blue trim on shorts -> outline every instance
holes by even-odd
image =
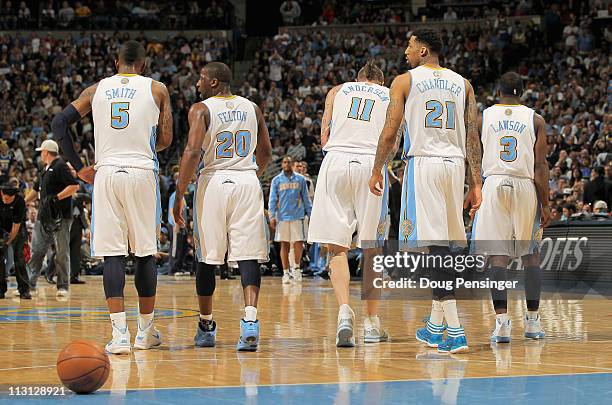
[[[416,210],[416,203],[414,174],[414,157],[409,157],[405,171],[402,190],[402,197],[400,223],[400,228],[398,233],[400,241],[400,246],[405,245],[412,247],[417,247],[418,233]],[[404,230],[408,231],[409,233],[405,234]]]
[[[157,227],[161,226],[162,220],[162,213],[161,200],[160,189],[159,178],[157,170],[154,171],[156,186],[156,219],[155,217],[156,222],[155,222]]]
[[[91,214],[90,235],[90,255],[91,257],[95,257],[94,252],[94,235],[95,219],[94,200],[94,196],[95,188],[92,187],[91,204]]]
[[[383,242],[387,233],[386,225],[388,212],[389,188],[388,172],[388,168],[386,166],[383,172],[384,182],[384,187],[381,205],[380,209],[379,222],[379,229],[382,224],[386,224],[382,233],[378,232],[376,233],[378,242]]]
[[[541,206],[539,200],[536,207],[536,211],[532,228],[531,239],[529,249],[529,253],[532,254],[537,253],[539,248],[539,241],[536,240],[535,237],[539,231],[541,223]]]
[[[194,237],[197,241],[197,247],[195,250],[196,254],[196,258],[199,262],[203,260],[202,245],[202,241],[200,240],[199,231],[199,223],[198,216],[197,203],[199,180],[199,174],[196,178],[193,203],[193,231]]]

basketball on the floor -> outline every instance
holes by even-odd
[[[58,356],[56,366],[58,375],[63,384],[69,389],[80,394],[86,394],[91,393],[99,389],[106,381],[109,375],[110,369],[110,363],[107,355],[102,347],[95,343],[84,340],[78,340],[70,343],[61,350]]]

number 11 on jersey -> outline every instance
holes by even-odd
[[[352,100],[350,109],[348,114],[348,118],[351,118],[357,120],[366,121],[370,121],[371,114],[375,101],[371,99],[365,99],[364,102],[363,108],[360,115],[359,114],[361,107],[362,102],[363,98],[353,97]]]

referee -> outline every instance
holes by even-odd
[[[29,264],[31,273],[30,278],[30,284],[34,289],[40,274],[43,260],[49,248],[55,242],[56,250],[55,260],[57,272],[57,297],[64,297],[68,295],[70,269],[69,246],[71,225],[73,220],[72,211],[72,197],[79,188],[79,183],[72,175],[67,165],[59,155],[59,146],[54,140],[45,140],[36,151],[41,151],[41,159],[47,165],[33,191],[25,198],[28,203],[40,198],[40,202],[37,220],[35,224],[32,239],[32,254]]]
[[[25,227],[26,213],[26,205],[24,199],[19,193],[19,183],[17,179],[13,179],[0,185],[0,193],[1,197],[0,202],[0,298],[4,298],[7,290],[7,273],[5,265],[6,258],[9,247],[12,247],[14,260],[15,272],[18,285],[19,295],[21,299],[31,299],[27,274],[25,264],[24,247],[27,237],[27,231]]]

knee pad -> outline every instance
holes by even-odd
[[[108,256],[104,257],[103,280],[104,288],[106,299],[113,298],[124,298],[125,276],[125,264],[123,256]]]
[[[215,290],[216,284],[215,270],[215,266],[207,264],[202,262],[198,262],[196,266],[196,290],[198,296],[212,296]]]
[[[260,289],[261,279],[261,275],[259,267],[257,260],[246,260],[244,261],[238,261],[238,264],[241,275],[241,282],[244,289],[248,286],[255,286]]]
[[[541,292],[541,271],[540,266],[529,266],[525,268],[525,291],[527,306],[527,310],[534,311],[539,309],[539,305]]]
[[[157,275],[157,270],[154,256],[150,255],[151,256],[139,257],[135,257],[135,284],[139,297],[152,297],[156,295]]]
[[[494,307],[496,310],[502,308],[507,310],[507,296],[508,294],[506,289],[502,290],[495,288],[491,288],[491,295]],[[507,279],[506,268],[500,267],[491,267],[490,270],[494,280],[497,281],[506,281]]]

